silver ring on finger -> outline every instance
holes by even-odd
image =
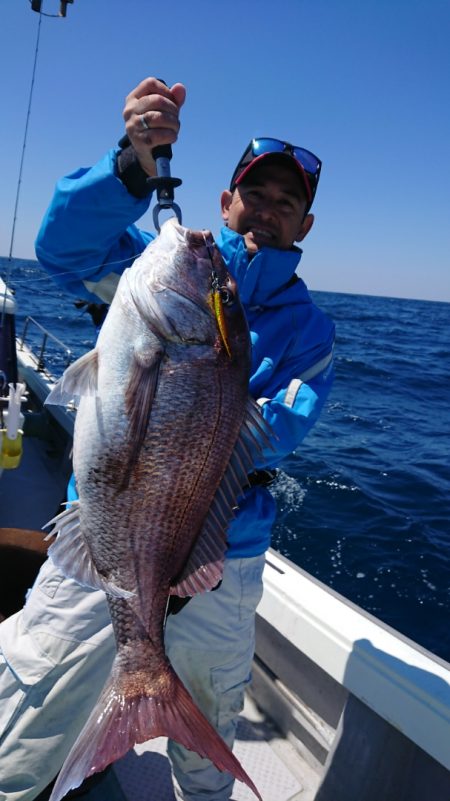
[[[145,116],[145,114],[141,114],[139,118],[141,123],[142,128],[147,131],[148,130],[150,130],[150,128],[146,121]]]

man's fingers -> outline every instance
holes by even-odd
[[[172,131],[176,136],[178,134],[180,127],[180,122],[176,116],[154,111],[140,112],[136,112],[136,116],[139,118],[138,123],[142,128],[143,130],[150,129],[164,129],[168,131]]]
[[[127,97],[126,100],[133,98],[139,99],[147,95],[156,94],[171,98],[171,89],[158,79],[153,77],[148,77],[141,82]]]
[[[177,141],[177,133],[172,130],[163,128],[152,128],[147,130],[142,127],[142,132],[139,132],[140,140],[148,146],[152,148],[158,145],[173,144]]]
[[[146,96],[138,100],[135,100],[133,104],[128,107],[129,114],[132,113],[138,114],[149,113],[158,117],[164,115],[169,120],[178,120],[178,106],[172,101],[157,95],[152,95],[150,96]]]
[[[186,90],[183,84],[177,82],[171,87],[166,86],[163,82],[155,78],[151,77],[143,80],[126,98],[126,103],[134,99],[139,100],[151,95],[158,95],[171,101],[179,108],[184,104],[186,96]]]
[[[179,109],[184,104],[186,96],[186,89],[183,84],[179,83],[175,83],[171,88],[171,93]]]
[[[150,151],[157,145],[172,144],[176,142],[180,128],[179,111],[185,100],[186,92],[183,84],[177,83],[170,88],[156,78],[146,78],[127,96],[123,113],[126,129],[129,139],[137,154],[142,167],[150,175],[155,175],[155,165]]]

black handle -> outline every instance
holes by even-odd
[[[170,144],[165,145],[155,146],[152,150],[152,155],[155,160],[158,158],[167,158],[169,161],[172,157],[172,149]],[[131,144],[129,138],[126,133],[118,142],[118,146],[123,150]]]
[[[172,149],[170,144],[164,144],[166,145],[155,146],[152,150],[152,155],[155,160],[159,158],[166,158],[170,160],[172,157]]]

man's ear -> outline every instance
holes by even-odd
[[[299,232],[295,238],[295,242],[299,242],[303,240],[312,228],[314,221],[314,214],[308,213],[305,217],[300,228]]]
[[[232,198],[232,192],[228,190],[223,190],[221,197],[221,207],[222,217],[225,222],[228,222],[229,216],[229,210]]]

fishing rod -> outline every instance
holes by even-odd
[[[59,18],[66,16],[67,5],[75,0],[61,0],[60,5],[60,9],[58,14],[47,13],[42,10],[43,0],[30,0],[31,10],[37,12],[39,16],[35,48],[31,82],[28,103],[23,141],[14,209],[11,235],[7,267],[5,279],[6,287],[10,283],[12,271],[12,258],[14,243],[18,209],[22,179],[23,168],[27,143],[28,132],[36,73],[39,49],[42,17]],[[4,325],[4,321],[6,310],[6,291],[3,300],[2,309],[0,319],[0,330]]]

